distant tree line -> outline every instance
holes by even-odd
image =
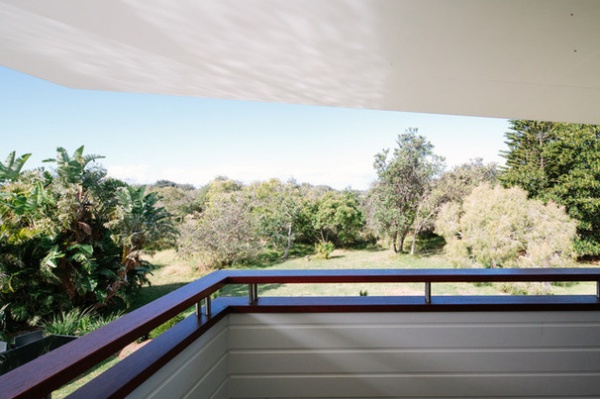
[[[223,267],[251,262],[268,253],[274,258],[287,259],[296,245],[312,248],[323,257],[327,257],[335,247],[348,247],[373,243],[376,239],[365,230],[364,195],[350,190],[338,191],[326,186],[313,186],[309,184],[299,184],[292,180],[284,183],[276,179],[245,185],[240,182],[223,177],[218,177],[204,187],[194,190],[168,185],[155,186],[151,189],[160,195],[162,204],[171,212],[179,223],[178,253],[182,256],[195,259],[200,267],[206,269]]]
[[[349,247],[387,241],[394,251],[417,254],[421,237],[442,236],[447,243],[446,252],[456,266],[501,267],[539,267],[565,265],[575,256],[597,255],[599,225],[597,176],[599,172],[597,126],[575,125],[526,121],[511,121],[511,131],[507,133],[506,167],[498,168],[496,164],[484,164],[479,158],[445,171],[444,160],[436,154],[430,142],[413,128],[398,136],[395,148],[384,150],[375,155],[374,163],[377,179],[368,191],[336,190],[327,187],[274,180],[247,185],[221,176],[199,190],[163,181],[152,187],[162,198],[162,204],[174,215],[180,226],[179,253],[184,256],[195,257],[203,267],[222,267],[253,260],[267,249],[285,259],[297,244],[309,245],[325,257],[335,247]]]

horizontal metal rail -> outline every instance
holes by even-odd
[[[158,338],[153,351],[139,351],[141,355],[127,357],[125,366],[111,369],[75,393],[72,397],[83,397],[91,392],[106,392],[101,397],[121,397],[134,389],[169,360],[182,351],[205,331],[230,312],[372,312],[395,311],[513,311],[536,310],[600,310],[600,301],[596,295],[582,296],[511,296],[469,297],[453,296],[435,297],[432,293],[432,283],[459,282],[532,282],[600,281],[600,269],[590,268],[568,269],[425,269],[403,270],[231,270],[214,272],[126,315],[111,323],[89,334],[0,377],[0,398],[43,397],[115,353],[127,345],[188,308],[198,305],[197,317],[186,319]],[[270,283],[290,284],[295,283],[426,283],[423,297],[319,297],[293,298],[258,298],[258,285]],[[211,301],[210,296],[227,284],[248,284],[250,300],[239,298],[221,298]],[[204,300],[204,312],[199,304]]]
[[[226,284],[300,283],[378,283],[411,282],[542,282],[585,281],[598,281],[600,274],[600,269],[594,268],[572,268],[538,269],[531,268],[529,269],[418,269],[338,270],[232,270],[222,271]]]

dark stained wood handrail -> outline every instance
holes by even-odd
[[[590,268],[567,269],[448,269],[324,270],[231,270],[214,272],[150,303],[89,334],[0,377],[0,398],[20,398],[43,397],[118,351],[125,346],[228,284],[309,283],[412,283],[476,282],[600,281],[600,269]],[[113,381],[109,396],[120,397],[129,392],[188,345],[219,318],[230,312],[355,312],[408,311],[480,311],[499,310],[504,311],[543,310],[600,310],[600,302],[596,296],[524,297],[436,297],[430,302],[425,303],[422,297],[358,297],[324,298],[261,298],[254,303],[248,303],[247,298],[218,298],[213,316],[197,323],[186,322],[171,334],[172,343],[166,343],[168,336],[162,339],[163,349],[135,366],[143,368],[126,374],[121,373],[119,381]],[[105,385],[102,378],[93,381],[92,388],[82,389],[81,394]],[[146,351],[131,360],[140,359]],[[84,397],[76,393],[73,397]]]
[[[193,305],[222,287],[225,276],[220,272],[215,272],[166,295],[138,309],[91,333],[40,357],[0,377],[0,398],[30,398],[43,397],[107,358],[135,340],[147,334],[152,330]]]
[[[213,309],[215,314],[211,317],[188,317],[153,340],[150,350],[142,348],[118,363],[118,367],[112,367],[81,388],[69,395],[69,399],[112,398],[122,398],[131,392],[174,357],[181,352],[230,312],[227,301],[217,301]]]

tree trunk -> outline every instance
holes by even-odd
[[[398,248],[398,249],[401,254],[403,251],[403,247],[406,236],[406,233],[404,233],[400,235],[399,247]]]
[[[413,239],[411,245],[410,255],[414,255],[416,250],[416,246],[417,236],[418,232],[415,230],[413,234]]]
[[[413,222],[413,239],[411,244],[410,255],[414,255],[416,250],[416,242],[418,233],[420,229],[420,226],[425,223],[426,219],[421,220],[420,214],[421,215],[422,204],[424,199],[424,195],[420,198],[416,211],[416,216],[414,221]]]
[[[394,253],[398,253],[398,252],[396,244],[397,237],[397,233],[394,233],[392,237],[392,245]]]
[[[77,291],[76,287],[72,279],[72,268],[64,258],[62,258],[59,264],[59,268],[60,272],[59,272],[61,284],[68,296],[71,300],[75,298]]]
[[[291,247],[292,239],[291,241],[292,231],[292,223],[290,222],[288,226],[287,245],[285,249],[284,255],[282,257],[283,261],[287,259],[289,255],[289,251]]]
[[[539,140],[540,158],[540,168],[543,172],[545,168],[545,163],[543,155],[543,132],[540,132],[539,136]]]

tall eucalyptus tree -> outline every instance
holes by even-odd
[[[374,167],[378,175],[378,179],[371,189],[372,202],[374,207],[374,217],[381,233],[390,239],[394,252],[401,252],[406,237],[413,226],[420,203],[424,200],[431,188],[433,178],[443,170],[443,158],[433,153],[433,145],[423,136],[419,136],[417,128],[410,128],[404,133],[399,135],[396,141],[397,145],[390,156],[389,148],[375,155]]]

